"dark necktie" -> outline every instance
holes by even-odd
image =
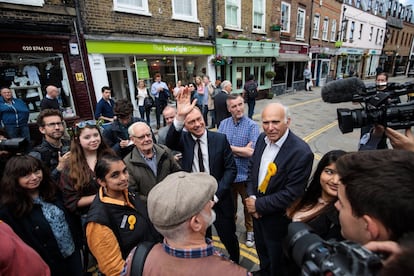
[[[203,161],[203,157],[201,148],[200,139],[195,140],[197,141],[198,147],[198,156],[199,168],[199,172],[205,172],[204,164]]]

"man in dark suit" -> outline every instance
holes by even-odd
[[[215,114],[216,118],[217,128],[219,127],[221,121],[229,117],[231,117],[231,113],[228,111],[227,106],[227,99],[232,90],[232,84],[230,81],[226,80],[221,83],[221,89],[223,90],[214,97]]]
[[[236,228],[234,218],[234,208],[230,188],[237,174],[237,169],[230,146],[224,134],[207,131],[201,111],[195,107],[196,100],[190,105],[190,92],[185,88],[177,98],[177,114],[167,134],[166,145],[172,149],[177,150],[182,152],[182,169],[188,172],[204,172],[214,176],[218,183],[218,188],[214,198],[215,204],[214,208],[217,218],[214,225],[221,240],[230,255],[230,259],[237,263],[239,262],[239,246],[236,234]],[[184,125],[187,131],[182,131]],[[211,236],[211,231],[206,236]]]
[[[287,227],[290,221],[285,215],[287,207],[295,200],[303,194],[306,185],[312,169],[313,153],[307,144],[289,130],[290,119],[288,108],[279,103],[271,103],[265,107],[262,113],[262,126],[264,131],[257,140],[255,149],[249,167],[249,173],[247,187],[247,192],[249,196],[246,200],[247,209],[253,216],[253,220],[256,248],[260,261],[261,275],[286,275],[286,268],[283,263],[283,257],[282,242],[287,233]]]

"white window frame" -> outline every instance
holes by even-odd
[[[285,32],[289,33],[290,31],[291,13],[291,6],[290,4],[285,2],[281,2],[281,32]],[[286,16],[283,15],[284,7],[286,7],[287,11],[287,12]],[[285,18],[287,22],[283,22]]]
[[[319,14],[315,14],[313,20],[312,37],[314,39],[319,39],[319,35],[320,21],[320,16]]]
[[[114,11],[129,13],[144,15],[151,16],[151,13],[149,12],[148,5],[148,0],[142,0],[142,6],[140,7],[133,5],[119,3],[120,0],[113,0],[113,7]]]
[[[253,0],[252,19],[252,28],[253,32],[258,32],[263,33],[265,32],[265,28],[266,10],[266,1],[264,0]],[[261,23],[260,21],[261,28],[259,28],[255,27],[255,16],[256,12],[257,14],[261,14]],[[257,9],[258,7],[259,9],[259,10]],[[260,6],[261,3],[261,8]]]
[[[229,29],[241,30],[241,0],[226,0],[225,3],[225,27]],[[229,6],[235,9],[237,9],[236,14],[237,12],[237,21],[236,25],[230,23],[228,19],[228,8]]]
[[[22,5],[37,6],[42,7],[44,4],[44,0],[0,0],[0,3],[5,3],[18,4]]]
[[[322,33],[322,40],[327,41],[328,41],[328,30],[329,22],[329,18],[325,17],[324,19]]]
[[[306,14],[306,10],[301,8],[298,8],[297,19],[296,35],[296,39],[304,40],[305,28]],[[300,20],[301,17],[302,19],[302,25],[299,24]]]
[[[175,3],[184,1],[186,0],[173,0],[171,1],[172,7],[172,19],[177,20],[193,22],[199,23],[197,12],[197,1],[195,0],[189,0],[191,3],[191,15],[181,14],[179,12],[175,11]]]
[[[334,19],[332,20],[331,31],[331,35],[330,40],[332,41],[336,41],[336,33],[337,23],[336,19]]]

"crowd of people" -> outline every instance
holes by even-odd
[[[232,94],[232,83],[227,80],[211,82],[208,76],[198,77],[187,85],[180,84],[170,92],[158,73],[149,89],[142,80],[137,83],[137,95],[140,118],[134,117],[132,102],[124,99],[112,101],[110,88],[105,86],[95,114],[97,120],[79,120],[70,129],[70,137],[65,137],[65,124],[61,111],[52,104],[39,113],[37,122],[43,142],[20,155],[12,156],[5,165],[0,185],[0,230],[2,236],[0,274],[22,275],[22,267],[16,264],[16,256],[30,260],[26,269],[41,275],[83,275],[93,267],[105,275],[201,275],[224,273],[228,275],[300,275],[300,264],[294,263],[283,247],[290,222],[305,222],[321,239],[351,240],[377,252],[387,252],[391,257],[384,261],[383,275],[413,273],[409,260],[414,250],[414,136],[409,128],[403,133],[388,128],[382,129],[381,138],[387,137],[394,149],[370,150],[348,153],[338,149],[327,152],[312,171],[314,156],[309,146],[290,129],[292,118],[288,107],[280,103],[268,103],[261,113],[262,134],[258,124],[252,120],[254,94],[258,88],[252,75],[241,94]],[[243,203],[246,247],[256,247],[261,269],[252,273],[240,266],[240,244],[236,233],[237,205],[239,194]],[[144,105],[146,97],[154,97],[158,132],[152,130]],[[5,110],[14,104],[9,88],[2,88],[1,93]],[[228,255],[216,251],[212,237],[213,225]],[[50,104],[57,89],[47,87]],[[167,104],[172,93],[177,106]],[[373,133],[378,127],[374,124],[366,133]],[[166,124],[161,127],[161,114]],[[245,103],[249,109],[246,116]]]

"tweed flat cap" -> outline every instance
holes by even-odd
[[[209,200],[212,200],[217,188],[217,182],[215,178],[205,173],[189,173],[180,171],[169,175],[149,192],[147,203],[149,218],[155,226],[161,229],[170,229],[184,222],[188,219],[197,214],[202,210]]]

